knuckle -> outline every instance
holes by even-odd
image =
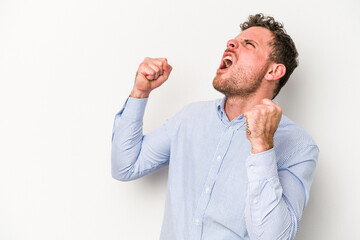
[[[153,75],[157,74],[155,73],[157,72],[153,69],[149,67],[148,70],[149,73]]]
[[[161,70],[163,68],[162,65],[163,65],[161,61],[154,61],[154,65],[158,68],[157,69]]]
[[[265,98],[264,99],[263,98],[261,102],[264,104],[269,104],[273,102],[269,99]]]
[[[247,112],[247,116],[249,116],[250,117],[256,113],[257,109],[252,109]]]
[[[275,106],[271,106],[273,105],[269,106],[268,108],[271,113],[275,112],[276,109]]]
[[[141,62],[143,63],[140,63],[139,68],[145,68],[147,64],[145,62]]]
[[[158,72],[160,71],[160,68],[157,66],[153,64],[152,63],[150,67],[155,71]]]
[[[248,112],[252,115],[257,114],[259,110],[260,109],[254,108],[252,109]]]
[[[159,61],[163,63],[167,61],[167,59],[165,58],[158,58]]]

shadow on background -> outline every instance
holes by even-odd
[[[326,159],[325,152],[322,151],[321,146],[319,146],[320,150],[319,157],[315,171],[310,193],[309,201],[300,221],[299,231],[296,236],[295,240],[309,240],[322,239],[318,237],[323,231],[323,220],[328,217],[326,210],[326,203],[322,202],[323,196],[325,194],[323,186],[327,186],[328,179],[324,179],[329,175],[325,173],[329,170],[324,170],[322,166],[322,161]],[[317,129],[311,122],[311,117],[304,117],[306,116],[310,116],[308,107],[312,108],[315,106],[304,106],[304,99],[311,96],[307,96],[307,91],[309,87],[308,83],[301,82],[306,77],[301,70],[295,72],[281,91],[277,99],[279,104],[283,110],[283,114],[290,118],[293,121],[303,127],[311,135],[313,135],[309,129]],[[309,232],[310,234],[313,238],[309,238]]]

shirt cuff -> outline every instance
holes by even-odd
[[[148,101],[148,98],[144,98],[138,99],[140,98],[134,98],[128,97],[128,98],[125,103],[123,108],[118,114],[119,116],[120,114],[122,118],[130,119],[138,121],[138,120],[142,120],[144,116],[145,110],[146,105]]]
[[[273,148],[263,152],[255,154],[252,154],[247,158],[246,163],[247,173],[249,182],[256,181],[278,177],[277,164],[275,152]]]

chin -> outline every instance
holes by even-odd
[[[227,87],[225,83],[223,82],[223,78],[222,80],[218,75],[216,76],[215,77],[213,81],[213,85],[214,89],[224,94],[225,95],[227,95]]]
[[[212,83],[214,88],[217,90],[217,89],[221,84],[222,79],[221,78],[220,74],[217,73],[215,77],[214,78]]]
[[[219,83],[222,82],[226,81],[223,76],[223,73],[216,73],[216,74],[213,80],[213,84],[217,82]]]

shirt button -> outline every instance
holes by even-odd
[[[229,128],[231,131],[232,127],[232,126],[230,126]]]
[[[221,156],[219,156],[221,155],[217,156],[217,160],[221,160]]]
[[[253,201],[254,204],[257,204],[258,202],[257,198],[256,200],[255,198]]]
[[[209,194],[210,189],[208,186],[205,190],[207,194],[208,192]]]
[[[252,164],[250,167],[250,170],[254,171],[255,169],[255,168]]]
[[[200,220],[199,219],[195,219],[195,223],[198,224],[200,223]]]

